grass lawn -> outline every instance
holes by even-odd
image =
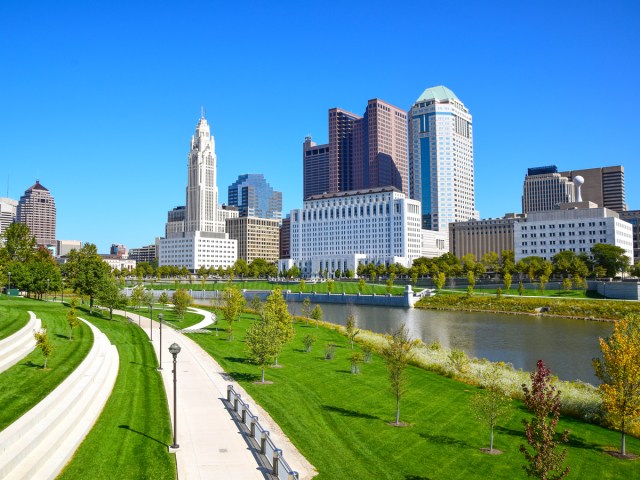
[[[474,420],[469,403],[476,388],[416,367],[408,367],[409,386],[401,404],[401,420],[410,424],[406,429],[389,426],[395,415],[395,402],[388,390],[386,367],[380,357],[374,356],[371,363],[363,364],[359,375],[351,374],[348,356],[351,352],[347,338],[332,330],[301,323],[296,324],[296,336],[278,358],[283,368],[266,370],[266,379],[275,382],[270,385],[256,385],[261,370],[248,361],[243,337],[251,321],[245,314],[234,326],[235,339],[231,341],[211,335],[189,335],[220,363],[276,421],[301,452],[319,471],[318,480],[349,478],[357,479],[507,479],[526,478],[523,468],[524,458],[518,449],[525,441],[521,420],[530,416],[520,402],[513,402],[509,417],[496,430],[495,447],[505,453],[495,456],[485,455],[478,450],[489,445],[489,431]],[[640,469],[640,461],[621,461],[603,452],[605,448],[619,446],[619,433],[570,419],[563,419],[559,428],[568,428],[571,432],[567,463],[571,468],[571,478],[603,480],[636,478]],[[318,337],[310,353],[304,353],[302,339],[308,333]],[[327,343],[337,343],[335,360],[324,360],[324,350]],[[640,454],[640,441],[628,437],[628,451]]]
[[[570,298],[604,298],[596,292],[592,291],[578,290],[569,290],[545,289],[544,291],[537,289],[525,289],[522,296],[525,297],[547,297]],[[478,294],[497,295],[497,288],[488,288],[476,287],[474,290],[474,294]],[[516,284],[516,287],[508,290],[502,289],[502,295],[509,295],[520,296]],[[467,294],[466,290],[456,289],[451,289],[451,293],[462,293]],[[448,290],[444,290],[441,292],[445,292]]]
[[[0,374],[0,430],[4,429],[37,404],[53,390],[82,362],[93,344],[93,335],[89,327],[83,323],[73,331],[73,341],[68,340],[69,329],[66,317],[67,309],[58,304],[22,298],[12,298],[11,305],[12,315],[28,318],[28,310],[32,311],[43,321],[43,327],[47,329],[54,349],[48,361],[46,370],[42,370],[43,358],[40,350],[36,349],[11,368]]]
[[[147,336],[137,325],[117,315],[112,321],[98,316],[91,316],[85,311],[80,314],[109,337],[110,341],[117,346],[120,359],[118,377],[111,396],[97,422],[59,478],[64,479],[176,479],[175,454],[168,454],[168,447],[171,443],[172,433],[167,401],[161,377],[157,369],[157,359]]]
[[[128,311],[134,317],[137,323],[137,316],[139,311],[142,316],[158,321],[158,315],[163,313],[163,322],[168,325],[174,328],[179,329],[187,328],[198,323],[204,319],[204,316],[200,314],[192,312],[186,312],[183,319],[181,319],[176,315],[171,307],[167,307],[164,311],[159,304],[158,306],[153,308],[153,315],[151,316],[147,307],[144,307],[139,310],[137,308],[127,307],[126,311]],[[207,308],[199,305],[196,308]]]
[[[26,310],[22,310],[21,308],[10,308],[14,300],[7,301],[6,295],[2,295],[0,298],[0,340],[10,336],[22,328],[28,323],[29,315]],[[15,301],[20,302],[21,298],[15,298]]]

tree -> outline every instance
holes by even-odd
[[[564,443],[568,441],[569,432],[565,430],[556,441],[556,431],[555,431],[560,415],[560,393],[551,383],[551,372],[540,359],[537,363],[537,371],[531,373],[532,384],[530,389],[526,384],[522,385],[525,406],[535,415],[528,421],[523,419],[527,441],[533,450],[531,453],[525,445],[520,445],[520,450],[524,455],[528,463],[523,467],[529,477],[533,477],[542,480],[559,480],[565,477],[569,472],[569,467],[562,469],[566,456],[566,448],[558,453],[557,448],[560,442]]]
[[[567,277],[563,279],[561,286],[562,289],[566,291],[571,290],[572,286],[572,282],[570,278]]]
[[[302,303],[301,309],[301,313],[303,317],[309,318],[311,315],[312,309],[311,305],[311,301],[309,297],[305,297],[305,298]]]
[[[183,289],[177,289],[172,296],[173,310],[176,315],[182,320],[189,306],[192,305],[193,301],[192,297]]]
[[[382,355],[387,367],[390,389],[396,400],[396,413],[394,425],[400,426],[400,401],[406,389],[406,382],[405,371],[408,364],[413,355],[413,349],[416,344],[409,336],[406,326],[404,324],[388,337],[388,343],[382,350]]]
[[[113,316],[113,310],[118,309],[125,308],[127,304],[127,298],[124,293],[122,293],[115,278],[110,278],[105,280],[102,287],[99,291],[96,297],[96,302],[103,307],[107,308],[109,311],[109,319],[112,320]]]
[[[507,289],[507,292],[510,288],[512,283],[512,276],[511,274],[507,272],[508,273],[504,273],[503,278],[503,283],[506,291]]]
[[[358,290],[360,294],[364,293],[364,291],[366,287],[366,283],[364,279],[362,278],[360,278],[358,282]]]
[[[232,340],[233,336],[233,323],[237,321],[246,303],[244,296],[241,291],[233,287],[227,287],[223,293],[223,304],[221,309],[228,325],[227,331],[228,335],[228,340]]]
[[[311,313],[311,318],[316,322],[316,326],[318,329],[319,324],[320,320],[321,322],[323,317],[323,312],[321,308],[317,303]]]
[[[386,281],[386,292],[390,295],[393,289],[393,280],[390,278],[389,277]]]
[[[495,272],[499,271],[500,263],[500,258],[496,252],[486,252],[482,257],[482,262],[488,271]]]
[[[282,295],[281,289],[275,288],[267,298],[264,307],[264,317],[266,321],[274,324],[276,331],[276,345],[275,364],[277,365],[277,358],[279,353],[284,345],[293,339],[295,333],[292,322],[292,318],[288,310],[288,306]]]
[[[546,285],[548,282],[549,278],[548,276],[543,274],[544,275],[540,275],[539,280],[540,289],[543,293],[545,291]]]
[[[442,289],[444,285],[446,280],[446,276],[444,272],[439,272],[434,278],[433,280],[434,284],[438,290]]]
[[[351,373],[354,374],[359,374],[360,372],[360,365],[363,361],[363,354],[358,351],[354,351],[356,352],[352,352],[349,358],[351,365]]]
[[[272,321],[266,317],[256,321],[247,329],[245,340],[251,357],[254,362],[261,367],[261,383],[265,383],[265,366],[273,360],[279,351],[278,332],[276,323]]]
[[[301,279],[299,284],[300,292],[304,292],[306,284],[306,283],[304,279]]]
[[[258,295],[254,295],[250,303],[250,306],[253,311],[262,318],[264,315],[263,309],[264,305],[262,301]]]
[[[165,290],[160,295],[158,299],[158,301],[161,305],[163,310],[165,309],[165,307],[169,302],[169,297]]]
[[[327,284],[327,288],[329,293],[333,293],[335,286],[335,282],[332,280],[328,280]]]
[[[307,334],[303,339],[303,343],[305,346],[305,352],[310,352],[312,347],[313,343],[315,343],[317,339],[314,334]]]
[[[625,272],[630,267],[630,260],[623,248],[608,244],[596,244],[590,249],[596,265],[605,269],[607,277],[614,277],[621,272]]]
[[[14,222],[8,226],[2,235],[0,241],[1,248],[0,249],[0,264],[8,264],[12,262],[17,262],[26,263],[36,251],[36,238],[32,236],[28,226],[24,223]]]
[[[349,339],[351,343],[351,348],[353,351],[355,337],[361,332],[356,326],[356,321],[355,316],[351,311],[347,317],[346,327],[346,332]]]
[[[298,266],[294,265],[289,269],[288,273],[288,277],[293,278],[298,278],[300,275],[300,270]]]
[[[508,412],[511,401],[510,397],[505,393],[501,381],[501,374],[500,369],[496,364],[492,364],[483,372],[481,381],[484,389],[476,392],[472,398],[471,405],[477,420],[483,425],[489,427],[490,433],[490,442],[489,453],[494,453],[494,429],[497,424],[498,419],[503,416]]]
[[[106,278],[110,276],[110,266],[98,255],[96,245],[89,243],[85,243],[79,251],[72,250],[67,257],[66,272],[69,283],[76,292],[82,295],[87,295],[90,300],[90,312],[92,312],[93,305],[95,297],[104,283]]]
[[[77,307],[75,297],[71,302],[70,308],[67,313],[67,318],[68,324],[70,328],[70,333],[69,340],[72,340],[72,335],[74,327],[75,329],[80,323],[75,309],[76,305]]]
[[[144,288],[140,285],[136,285],[132,291],[131,299],[131,303],[136,306],[139,311],[145,300],[145,293]]]
[[[40,349],[42,353],[44,358],[43,369],[46,369],[48,359],[51,355],[53,351],[54,347],[50,340],[46,329],[43,329],[39,331],[34,331],[34,337],[36,341],[36,348]]]
[[[468,295],[472,295],[473,293],[474,288],[475,284],[475,276],[474,272],[471,270],[467,272],[468,286]]]
[[[640,317],[636,315],[628,315],[615,323],[612,335],[604,339],[600,338],[600,345],[602,353],[602,358],[596,358],[593,362],[596,375],[603,381],[599,388],[602,395],[603,406],[612,425],[621,431],[621,444],[620,451],[621,455],[626,456],[626,432],[631,425],[640,418]]]

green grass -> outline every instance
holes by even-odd
[[[84,317],[107,335],[111,342],[117,346],[120,359],[118,376],[113,392],[97,422],[59,478],[64,479],[120,479],[176,479],[175,455],[167,453],[172,437],[171,425],[166,396],[161,377],[157,369],[157,360],[147,336],[138,326],[121,317],[115,316],[112,321],[83,312]]]
[[[6,295],[2,295],[0,298],[0,340],[10,336],[25,326],[29,320],[29,313],[19,308],[10,308],[12,301],[7,301]],[[18,298],[14,300],[19,301],[22,299]]]
[[[28,310],[33,311],[42,321],[43,327],[47,328],[50,339],[54,345],[54,349],[48,361],[46,370],[42,369],[43,357],[40,350],[36,349],[11,368],[0,374],[0,430],[4,429],[42,400],[53,390],[82,362],[93,344],[93,335],[89,327],[83,323],[73,331],[73,342],[68,339],[69,329],[66,319],[66,309],[57,304],[22,298],[12,298],[11,303],[12,314],[28,318]]]
[[[200,314],[192,312],[186,312],[183,319],[179,318],[174,312],[172,308],[168,306],[164,311],[159,304],[157,307],[154,306],[152,317],[149,313],[148,308],[144,307],[139,310],[137,308],[127,307],[126,311],[128,311],[134,318],[135,323],[137,324],[137,316],[139,311],[142,316],[158,321],[158,315],[163,313],[163,322],[174,328],[179,329],[187,328],[198,323],[204,319],[204,316]],[[198,305],[197,308],[207,308]]]
[[[388,426],[395,413],[394,401],[388,390],[385,366],[380,357],[374,356],[371,363],[363,364],[359,375],[351,375],[348,358],[350,347],[346,338],[335,331],[306,324],[296,324],[296,336],[278,358],[283,368],[267,370],[266,377],[273,385],[257,385],[252,383],[259,378],[259,368],[247,361],[246,347],[242,340],[250,321],[246,315],[234,325],[235,338],[232,342],[212,335],[190,335],[222,365],[274,419],[303,454],[319,471],[318,480],[345,478],[408,479],[504,479],[527,478],[522,468],[524,458],[518,449],[525,442],[521,420],[529,416],[520,402],[514,400],[509,419],[502,422],[496,432],[495,447],[505,452],[497,456],[485,455],[478,450],[489,445],[489,432],[474,421],[469,401],[476,388],[416,367],[408,367],[409,386],[401,405],[401,420],[410,424],[406,429]],[[572,469],[571,478],[590,479],[632,479],[640,469],[638,461],[621,461],[603,453],[606,447],[618,447],[619,433],[566,418],[559,427],[571,429],[571,435],[567,463]],[[310,353],[303,353],[302,338],[309,333],[319,338]],[[326,343],[337,343],[336,358],[331,361],[323,360]],[[640,440],[628,438],[628,451],[640,454]]]
[[[523,293],[523,297],[548,297],[571,298],[604,298],[593,291],[586,291],[581,289],[577,290],[547,289],[543,291],[539,289],[525,289]],[[497,292],[497,288],[488,288],[476,287],[473,294],[482,294],[495,295]],[[517,287],[506,290],[502,287],[502,295],[510,295],[519,296],[519,293]],[[458,293],[466,293],[466,290],[454,290]]]

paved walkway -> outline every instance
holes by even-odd
[[[192,312],[203,315],[204,319],[200,322],[190,327],[185,328],[180,330],[181,333],[189,333],[197,330],[202,329],[216,322],[216,316],[212,312],[201,309],[194,307],[189,307],[189,310]]]
[[[283,452],[284,457],[294,470],[298,472],[301,480],[311,478],[315,473],[313,467],[304,459],[270,418],[246,393],[237,383],[229,380],[220,366],[197,344],[174,329],[165,326],[162,330],[162,374],[169,404],[172,423],[174,418],[173,399],[172,357],[167,348],[174,342],[180,344],[181,350],[177,358],[177,408],[178,412],[177,441],[180,447],[176,453],[179,480],[202,479],[242,480],[272,478],[261,466],[223,403],[226,397],[227,385],[232,384],[259,417],[261,422],[270,433],[273,441]],[[153,345],[159,356],[159,324],[153,321]],[[140,317],[142,327],[149,336],[150,320],[146,317]],[[127,313],[120,311],[115,313],[128,316],[133,322],[138,323],[138,313]]]

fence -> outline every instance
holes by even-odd
[[[227,401],[239,418],[242,423],[248,430],[249,436],[256,444],[259,448],[259,451],[271,468],[272,475],[279,480],[299,480],[298,472],[294,472],[284,458],[281,450],[277,448],[271,439],[269,433],[260,424],[257,417],[250,412],[249,407],[241,398],[240,394],[235,392],[232,385],[228,385],[227,390]]]

